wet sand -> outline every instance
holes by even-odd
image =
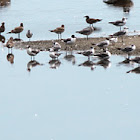
[[[136,50],[131,54],[134,55],[140,55],[140,35],[134,35],[132,36],[127,36],[123,37],[124,42],[122,44],[122,40],[123,39],[119,38],[117,43],[114,44],[116,45],[110,44],[108,47],[109,51],[113,54],[117,54],[117,55],[121,54],[125,54],[124,53],[116,49],[119,47],[122,47],[123,48],[132,44],[136,45]],[[17,42],[15,44],[15,48],[18,49],[27,49],[25,48],[29,45],[33,48],[37,48],[43,51],[47,51],[52,45],[52,40],[40,40],[38,41],[31,41],[23,42],[25,41]],[[89,38],[88,40],[85,38],[77,38],[76,45],[72,47],[72,50],[85,50],[89,49],[89,48],[94,45],[90,45],[93,43],[95,43],[95,44],[101,41],[104,41],[105,39],[105,37],[100,37],[96,38]],[[59,40],[53,40],[56,41],[61,44],[62,48],[61,50],[65,50],[66,46],[67,45],[63,42]],[[95,47],[95,51],[98,52],[101,50],[96,46]],[[69,46],[68,44],[67,46]]]

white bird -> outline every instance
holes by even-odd
[[[49,56],[53,59],[58,59],[58,57],[63,53],[54,52],[50,52]]]
[[[26,37],[29,38],[29,42],[30,40],[30,39],[33,35],[34,34],[29,31],[31,30],[28,30],[26,34]]]
[[[61,49],[61,46],[58,42],[54,42],[52,48],[47,49],[51,52],[58,51],[62,50]]]
[[[112,43],[114,46],[116,42],[117,44],[118,40],[118,37],[114,37],[116,36],[112,37],[114,36],[110,36],[109,40],[111,44]]]

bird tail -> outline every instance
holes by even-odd
[[[117,50],[122,50],[122,48],[117,48]]]
[[[131,69],[130,71],[125,72],[127,73],[131,73]]]
[[[13,33],[11,31],[6,34],[8,34]]]
[[[49,30],[50,32],[54,32],[54,30]]]
[[[114,24],[114,22],[107,22],[110,24]]]
[[[97,19],[97,21],[102,21],[102,19]]]
[[[94,43],[92,43],[92,45],[97,45]]]

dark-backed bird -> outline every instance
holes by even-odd
[[[13,41],[13,37],[9,37],[11,38],[7,41],[6,46],[8,49],[8,53],[9,51],[10,48],[12,53],[12,49],[14,45]]]
[[[2,24],[0,27],[0,36],[2,32],[3,33],[5,30],[5,23],[4,22],[0,23]]]
[[[34,56],[36,56],[40,51],[40,50],[36,48],[37,49],[31,48],[30,44],[27,48],[29,48],[27,50],[27,54],[31,56],[31,61],[33,57],[34,60]]]
[[[57,28],[53,30],[49,30],[50,32],[54,32],[54,33],[58,34],[58,40],[61,39],[62,39],[62,35],[61,35],[65,30],[65,29],[64,25],[61,25],[61,27],[57,27]]]
[[[72,35],[71,38],[64,39],[62,40],[66,45],[70,45],[72,49],[72,45],[74,45],[76,41],[76,39],[75,35]],[[67,50],[67,47],[66,48]]]
[[[24,29],[23,24],[22,22],[19,27],[15,27],[14,29],[7,33],[11,33],[18,34],[18,38],[20,39],[20,34],[23,30]]]
[[[94,23],[99,22],[103,19],[99,19],[89,18],[89,16],[83,16],[86,18],[86,22],[91,25],[93,26]]]
[[[136,48],[136,46],[132,44],[132,45],[129,46],[124,48],[117,48],[117,49],[122,51],[123,52],[128,54],[128,59],[130,55]]]
[[[106,49],[105,48],[104,52],[98,53],[99,54],[94,54],[94,56],[96,56],[100,59],[109,59],[111,57],[111,53]]]
[[[97,46],[101,49],[104,49],[108,47],[110,43],[109,38],[106,38],[106,40],[98,43],[97,44],[93,43],[91,44]]]
[[[124,26],[126,24],[127,18],[123,17],[125,18],[122,18],[122,20],[118,20],[113,22],[108,22],[111,24],[116,25],[114,26],[119,26],[121,31],[121,26]]]
[[[90,58],[90,56],[94,55],[95,50],[93,49],[95,48],[91,47],[90,50],[87,50],[82,52],[78,52],[76,53],[81,54],[88,57],[88,61]]]
[[[88,40],[88,36],[92,33],[93,33],[94,29],[93,27],[89,27],[85,28],[79,31],[76,31],[76,33],[82,34],[87,36],[87,40]]]
[[[26,34],[26,37],[29,38],[29,42],[30,40],[30,39],[33,35],[34,34],[29,31],[31,30],[28,30]]]

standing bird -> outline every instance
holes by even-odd
[[[123,36],[127,34],[128,33],[128,29],[130,28],[124,27],[125,28],[121,31],[117,32],[112,35],[109,36],[120,37],[122,37],[122,43],[123,41]]]
[[[52,59],[53,60],[58,59],[58,57],[63,53],[54,52],[50,52],[50,55],[49,55]]]
[[[61,50],[61,46],[58,42],[54,42],[52,47],[48,49],[48,51],[53,52],[57,52]]]
[[[108,22],[111,24],[116,25],[114,26],[119,26],[120,28],[120,32],[121,30],[121,26],[124,26],[126,24],[127,18],[123,17],[125,18],[122,18],[122,20],[118,20],[113,22]]]
[[[35,56],[41,51],[38,49],[34,49],[29,46],[27,47],[28,49],[27,50],[27,54],[31,56],[31,60],[32,60],[32,56],[34,61],[34,56]]]
[[[86,28],[85,28],[79,31],[76,31],[76,33],[82,34],[87,36],[87,40],[88,40],[88,36],[94,31],[94,28],[92,27],[88,27]]]
[[[12,49],[14,45],[13,41],[13,37],[9,37],[11,38],[7,41],[6,46],[8,49],[8,53],[9,51],[10,48],[12,53]]]
[[[97,46],[101,49],[106,49],[106,47],[108,47],[110,43],[109,38],[106,38],[106,40],[96,44],[94,43],[92,43],[92,45],[96,45]]]
[[[88,57],[88,60],[90,60],[90,57],[92,54],[93,56],[95,51],[93,47],[91,47],[90,50],[87,50],[82,52],[78,52],[78,54],[81,54]]]
[[[29,42],[30,40],[30,39],[33,35],[34,34],[29,31],[31,30],[28,30],[26,34],[26,37],[29,38]]]
[[[123,52],[128,54],[128,59],[130,56],[131,52],[133,52],[136,48],[136,46],[134,45],[130,45],[130,46],[123,48],[117,48],[117,49],[122,51]]]
[[[72,45],[74,45],[76,41],[76,39],[75,35],[72,35],[71,38],[64,39],[62,40],[66,45],[70,45],[72,49]],[[67,50],[67,47],[66,48]]]
[[[49,30],[50,32],[54,32],[54,33],[58,34],[58,41],[60,37],[61,40],[62,39],[62,35],[61,35],[65,30],[65,29],[64,25],[61,25],[61,27],[57,27],[57,28],[53,30]]]
[[[86,22],[91,25],[93,26],[93,23],[99,22],[103,19],[99,19],[89,18],[89,16],[83,16],[86,18]]]
[[[0,36],[2,32],[3,33],[5,30],[5,23],[4,22],[0,23],[2,24],[0,27]]]
[[[15,27],[14,29],[7,33],[11,33],[18,34],[18,38],[20,39],[20,34],[23,30],[24,28],[23,27],[23,23],[21,23],[19,27]]]

